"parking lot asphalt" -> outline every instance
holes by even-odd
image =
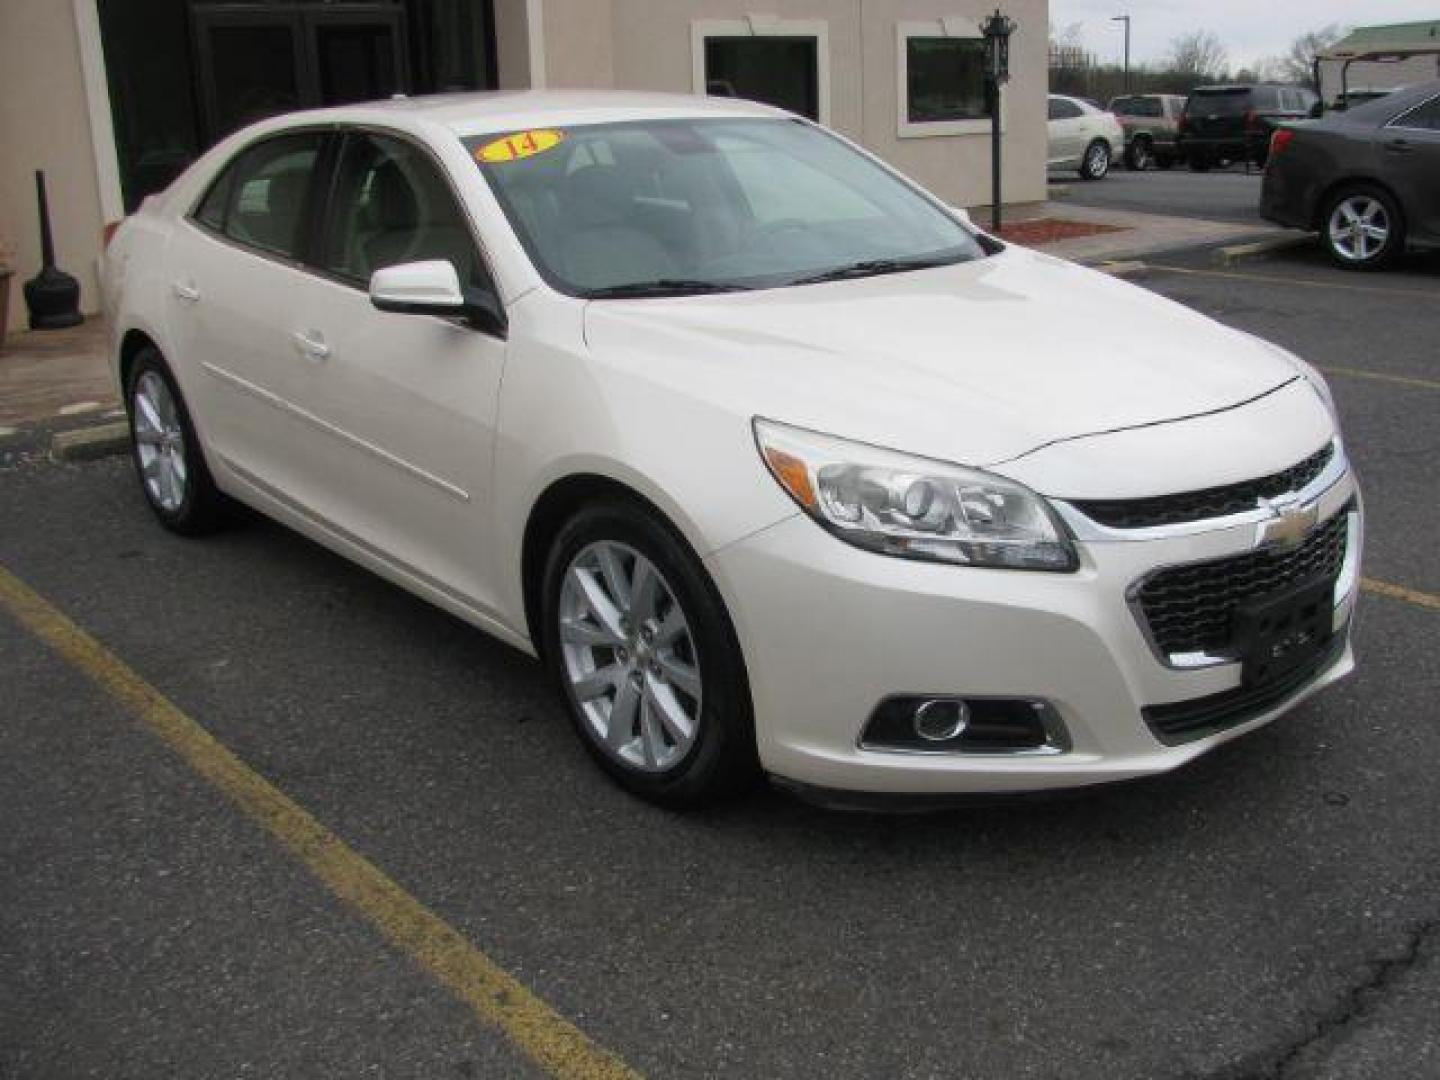
[[[1105,209],[1133,211],[1266,226],[1258,211],[1261,183],[1261,174],[1235,166],[1203,173],[1193,173],[1183,167],[1134,173],[1118,165],[1101,181],[1085,182],[1064,174],[1055,174],[1051,179],[1065,184],[1066,193],[1055,201],[1060,205],[1068,203]]]
[[[1167,777],[1050,800],[977,805],[923,817],[822,811],[770,790],[706,814],[668,815],[619,793],[591,766],[553,701],[538,665],[274,524],[256,519],[204,542],[176,539],[152,524],[124,459],[61,466],[27,458],[1,469],[0,561],[249,766],[599,1044],[651,1077],[1420,1077],[1440,1074],[1440,839],[1439,610],[1372,591],[1360,604],[1357,675],[1275,723]],[[388,938],[97,685],[0,608],[0,665],[8,698],[0,751],[0,1077],[526,1076],[532,1068],[519,1041],[478,1018],[416,963],[424,944]],[[1220,270],[1207,254],[1173,256],[1138,273],[1134,282],[1291,348],[1329,370],[1370,511],[1366,574],[1424,599],[1440,592],[1434,453],[1440,442],[1440,264],[1417,261],[1396,275],[1344,276],[1302,250]]]

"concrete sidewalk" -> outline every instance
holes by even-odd
[[[60,423],[77,418],[95,417],[120,408],[106,362],[106,328],[100,317],[91,317],[78,327],[55,331],[26,331],[7,336],[0,352],[0,436],[34,425]]]
[[[1003,216],[1004,223],[1051,221],[1095,226],[1105,231],[1039,245],[1037,249],[1069,260],[1090,264],[1137,259],[1177,250],[1300,235],[1277,227],[1211,221],[1200,219],[1076,205],[1068,202],[1049,201],[1007,208]],[[988,206],[970,210],[976,224],[988,230],[990,223]]]

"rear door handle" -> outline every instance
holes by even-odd
[[[324,341],[322,336],[317,331],[301,332],[293,334],[293,340],[302,353],[316,360],[322,360],[328,358],[331,354],[331,349]]]
[[[1385,143],[1386,150],[1397,153],[1410,153],[1413,149],[1413,145],[1409,140],[1403,139],[1393,139]]]
[[[174,294],[178,299],[187,303],[194,303],[199,301],[201,297],[200,290],[192,284],[178,281],[173,283],[172,287]]]

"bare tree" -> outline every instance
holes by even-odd
[[[1228,53],[1218,37],[1212,31],[1198,30],[1172,38],[1167,64],[1170,71],[1197,81],[1221,79],[1226,73],[1228,62]]]
[[[1338,24],[1330,24],[1324,27],[1301,35],[1293,41],[1287,53],[1274,59],[1281,78],[1288,82],[1308,84],[1314,80],[1314,65],[1316,54],[1328,48],[1344,37],[1347,31]]]

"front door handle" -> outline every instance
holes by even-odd
[[[195,285],[185,282],[175,281],[172,286],[174,294],[178,299],[187,303],[194,303],[199,301],[201,297],[200,291]]]
[[[313,359],[322,360],[330,356],[331,350],[317,331],[300,331],[293,335],[294,342],[301,352]]]

